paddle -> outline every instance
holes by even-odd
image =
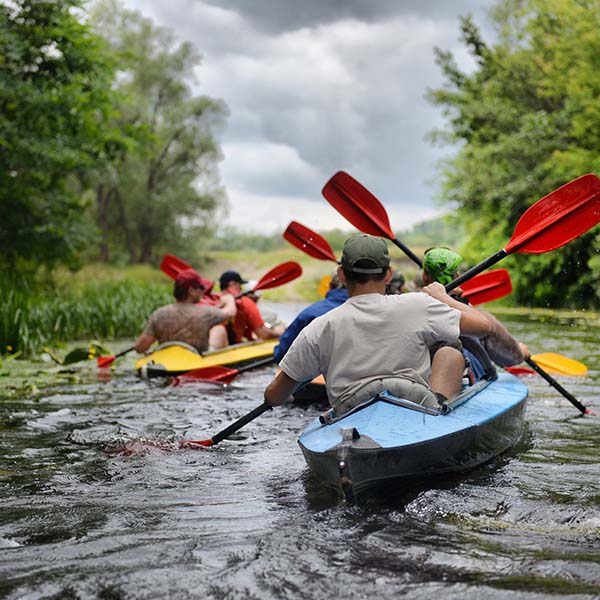
[[[115,355],[109,356],[101,356],[97,357],[97,364],[98,368],[107,368],[112,365],[116,358],[118,358],[134,350],[135,350],[135,345]]]
[[[273,408],[265,402],[212,437],[204,440],[182,440],[179,445],[180,448],[186,448],[209,447],[217,444],[265,412]]]
[[[529,253],[538,254],[554,250],[568,243],[600,222],[600,179],[592,174],[587,174],[573,180],[550,193],[528,208],[518,221],[511,238],[505,247],[465,272],[446,286],[446,290],[450,291],[512,253]]]
[[[195,381],[214,382],[218,382],[229,383],[239,374],[246,371],[273,363],[275,358],[271,355],[262,360],[258,361],[236,368],[231,368],[216,365],[193,370],[178,376],[172,380],[171,385],[177,386],[183,383],[191,383]]]
[[[204,293],[205,300],[210,304],[214,304],[218,302],[219,297],[212,292],[214,284],[213,282],[204,278],[187,263],[174,255],[166,254],[161,261],[160,268],[164,273],[174,280],[181,271],[189,269],[193,271],[201,280],[205,288]]]
[[[583,414],[595,415],[597,413],[586,407],[580,402],[564,388],[553,378],[540,367],[539,368],[538,364],[531,358],[525,360],[529,365],[553,387],[558,391],[578,409]]]
[[[538,365],[551,372],[564,375],[579,376],[585,376],[587,373],[587,368],[585,364],[575,360],[556,353],[549,352],[535,355],[531,357]]]
[[[462,287],[462,297],[468,300],[470,304],[477,305],[492,301],[509,295],[512,291],[512,284],[510,276],[506,269],[496,269],[476,276],[467,282]]]
[[[541,353],[543,354],[532,355],[531,359],[535,361],[539,367],[544,369],[547,373],[579,377],[587,375],[587,368],[585,364],[570,358],[554,353]],[[505,367],[505,370],[517,375],[522,374],[535,374],[535,370],[525,367],[516,367]]]
[[[509,242],[506,247],[467,271],[445,286],[447,293],[464,283],[513,252],[542,253],[556,249],[566,244],[600,222],[600,181],[594,174],[586,174],[558,188],[532,205],[520,218]],[[342,215],[363,232],[390,239],[421,267],[421,261],[400,242],[391,231],[387,214],[380,202],[363,186],[346,173],[341,170],[329,180],[323,189],[323,195]],[[571,401],[572,396],[540,367],[530,358],[527,362],[549,383]]]
[[[302,268],[296,261],[289,261],[280,264],[269,271],[259,280],[252,290],[248,290],[235,297],[237,299],[263,289],[268,289],[280,286],[301,276],[302,274]]]
[[[422,267],[422,260],[397,238],[391,230],[387,213],[377,198],[354,178],[344,171],[339,171],[331,177],[322,190],[322,194],[330,204],[352,224],[361,231],[368,234],[389,239],[420,267]]]
[[[310,256],[322,260],[329,260],[338,263],[332,249],[327,240],[307,227],[293,220],[287,227],[283,234],[284,239]]]
[[[476,305],[498,299],[511,293],[512,287],[509,272],[505,269],[498,269],[476,276],[463,286],[463,297],[469,300],[471,304]],[[322,236],[305,226],[293,220],[284,231],[283,237],[293,245],[312,257],[322,260],[329,260],[338,263],[328,242]]]

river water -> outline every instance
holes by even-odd
[[[31,377],[29,394],[0,390],[0,594],[4,598],[102,598],[305,599],[412,598],[600,598],[600,416],[581,417],[572,405],[537,376],[524,378],[530,390],[525,437],[512,451],[467,474],[414,487],[399,487],[351,506],[310,477],[296,441],[301,430],[318,412],[318,407],[288,405],[262,415],[230,439],[209,450],[177,450],[177,441],[187,437],[208,438],[258,405],[275,368],[243,373],[226,389],[206,384],[173,388],[135,378],[132,356],[119,361],[111,377],[99,379],[95,370],[89,366],[70,380],[42,386]],[[556,351],[588,364],[587,378],[558,378],[577,398],[600,413],[599,330],[565,321],[540,321],[525,317],[503,321],[535,352]],[[277,304],[276,311],[288,321],[298,307]]]

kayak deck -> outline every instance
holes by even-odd
[[[384,393],[344,416],[324,425],[319,418],[312,421],[300,436],[299,443],[308,466],[323,483],[357,494],[379,483],[405,478],[423,478],[468,469],[483,463],[513,446],[521,437],[524,425],[523,414],[528,388],[516,378],[507,373],[501,373],[495,381],[482,381],[466,391],[464,396],[445,413],[417,406],[410,402]]]
[[[274,349],[278,342],[276,339],[232,345],[220,350],[199,354],[190,346],[172,342],[163,345],[149,355],[139,359],[135,364],[137,374],[145,378],[175,376],[197,369],[216,366],[226,366],[238,368],[255,364],[259,366],[272,362]]]

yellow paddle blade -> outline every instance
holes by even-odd
[[[585,376],[587,373],[587,369],[586,365],[578,361],[556,353],[549,352],[533,355],[531,357],[537,364],[548,372],[556,374],[575,376]]]
[[[319,284],[318,291],[320,297],[325,297],[326,293],[329,291],[329,287],[331,280],[331,276],[329,275],[325,275],[321,280]]]

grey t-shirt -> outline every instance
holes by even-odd
[[[213,326],[225,320],[222,310],[212,306],[187,303],[176,303],[161,307],[152,313],[146,326],[144,333],[156,338],[160,344],[169,341],[178,341],[187,343],[194,347],[200,352],[205,352],[208,348],[209,329]]]
[[[352,297],[339,307],[312,321],[296,338],[279,366],[290,377],[296,381],[310,380],[320,373],[324,374],[330,404],[335,407],[345,402],[364,386],[375,380],[392,377],[409,379],[426,385],[431,369],[429,346],[438,341],[457,342],[459,335],[460,312],[424,293],[419,292],[399,295],[365,294]]]

